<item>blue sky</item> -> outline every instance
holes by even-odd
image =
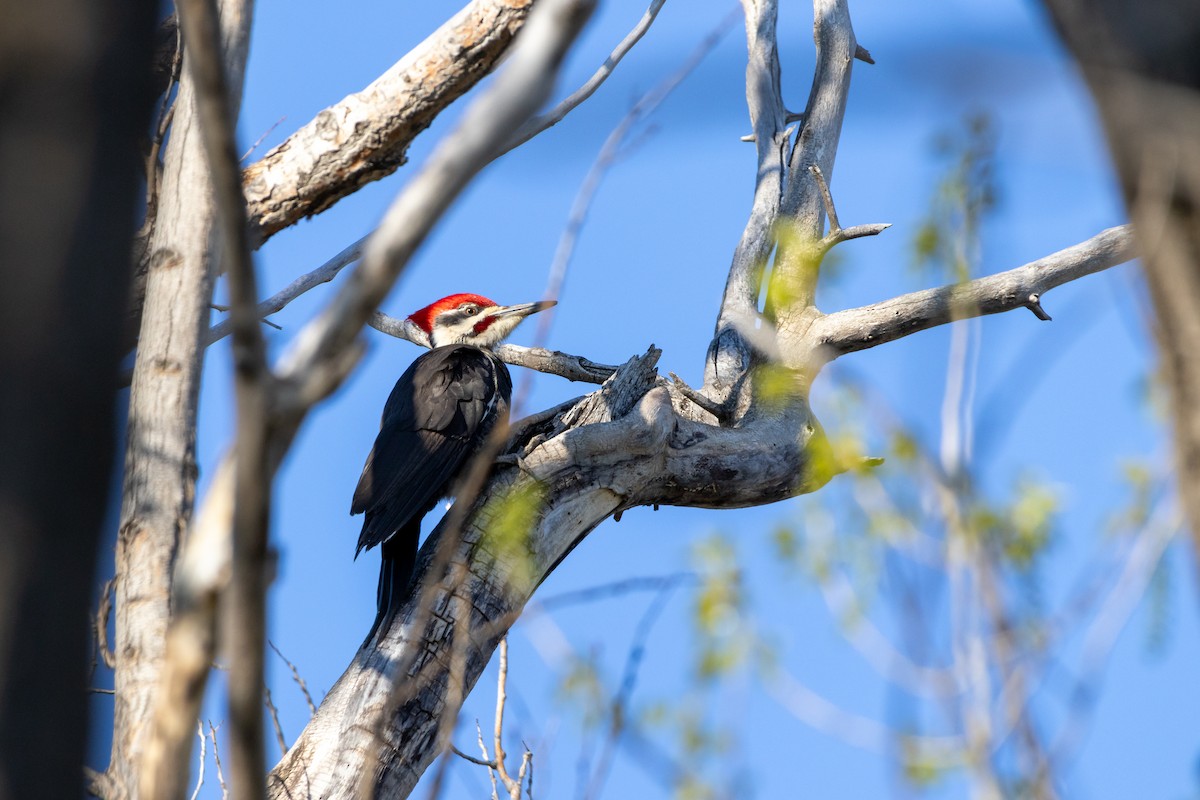
[[[1035,4],[1005,0],[948,0],[905,4],[860,0],[850,5],[859,39],[878,65],[857,64],[832,187],[842,223],[893,222],[883,236],[842,245],[840,279],[821,287],[817,302],[825,311],[864,304],[927,285],[910,267],[909,247],[940,173],[930,142],[976,111],[997,121],[1000,205],[983,233],[983,271],[1010,269],[1125,221],[1094,115],[1079,80]],[[755,165],[743,95],[744,35],[736,27],[649,121],[654,130],[607,175],[575,254],[547,345],[615,364],[655,343],[665,351],[659,367],[698,385],[728,264],[749,208]],[[1055,322],[1042,324],[1026,311],[986,319],[981,325],[978,404],[993,411],[977,433],[989,442],[980,476],[985,492],[1002,496],[1017,475],[1029,473],[1057,487],[1065,507],[1045,586],[1052,607],[1103,540],[1103,517],[1120,502],[1123,459],[1164,457],[1167,442],[1142,399],[1153,360],[1134,273],[1125,266],[1056,290],[1044,302]],[[596,96],[552,130],[488,168],[445,218],[384,306],[398,317],[452,291],[475,291],[508,303],[538,299],[573,196],[603,141],[639,95],[672,71],[733,6],[724,0],[669,0],[654,27]],[[349,500],[391,384],[418,352],[415,346],[369,331],[369,354],[351,380],[310,418],[280,474],[272,536],[280,571],[271,592],[271,636],[320,698],[349,662],[373,618],[377,556],[351,560],[360,522],[348,516]],[[802,499],[749,510],[637,509],[601,525],[539,589],[538,598],[621,579],[689,570],[695,543],[719,532],[735,543],[758,623],[798,678],[855,713],[883,720],[890,700],[883,683],[846,644],[814,587],[781,571],[770,549],[773,529],[796,522],[815,501],[836,508],[838,488],[826,499]],[[1146,648],[1147,614],[1139,610],[1116,647],[1088,735],[1066,775],[1069,797],[1197,797],[1200,707],[1194,570],[1189,554],[1177,544],[1167,553],[1170,584],[1166,645]],[[332,102],[362,88],[458,8],[458,3],[397,4],[360,0],[351,6],[265,0],[258,5],[241,124],[243,143],[267,134],[260,155]],[[554,613],[551,622],[518,625],[512,638],[511,752],[536,741],[537,797],[575,797],[581,746],[578,716],[559,696],[561,642],[596,657],[610,692],[619,680],[633,632],[654,595],[642,593]],[[745,676],[725,681],[708,695],[707,712],[737,743],[711,767],[714,775],[737,775],[738,797],[874,797],[897,791],[894,769],[882,758],[807,728]],[[387,204],[462,110],[461,102],[416,141],[409,166],[272,239],[258,256],[263,292],[273,292],[373,228]],[[868,385],[928,442],[936,442],[949,334],[943,328],[845,358],[837,367]],[[636,710],[680,696],[689,668],[691,590],[680,587],[670,598],[650,637],[632,703]],[[198,446],[203,485],[233,429],[228,353],[220,344],[208,354]],[[641,2],[606,1],[566,66],[560,96],[581,83],[645,10]],[[785,101],[801,111],[812,78],[811,8],[788,3],[780,23]],[[671,796],[641,765],[634,746],[620,749],[605,791],[610,798]],[[290,741],[307,720],[307,710],[282,663],[271,657],[269,681]],[[274,318],[284,331],[268,333],[276,355],[330,294],[316,289]],[[474,751],[473,719],[491,724],[494,664],[465,708],[458,746]],[[588,390],[539,374],[526,409],[528,413]],[[487,797],[481,768],[453,764],[445,797]],[[828,429],[838,417],[828,375],[814,389],[814,409]],[[931,787],[932,797],[963,797],[965,784],[952,775]],[[1062,716],[1051,685],[1044,697],[1048,721]],[[218,697],[205,712],[218,724],[225,714]],[[878,437],[878,419],[858,422]],[[528,344],[533,325],[513,339]]]

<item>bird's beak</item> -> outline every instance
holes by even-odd
[[[533,314],[557,305],[557,301],[542,301],[501,307],[492,312],[491,316],[499,318],[513,316],[523,318]]]

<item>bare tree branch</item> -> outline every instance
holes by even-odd
[[[310,716],[316,712],[316,708],[306,682],[300,674],[298,669],[295,664],[285,657],[276,645],[268,640],[268,643],[271,648],[288,667],[292,675],[293,681],[297,684],[305,699],[310,713]]]
[[[824,231],[824,200],[819,183],[809,167],[815,165],[825,180],[831,180],[848,96],[849,86],[857,45],[850,19],[847,0],[814,0],[814,38],[817,54],[813,84],[803,116],[803,124],[790,155],[781,213],[784,222],[781,245],[777,253],[767,305],[779,330],[790,335],[803,329],[811,313],[818,275],[821,254],[813,252],[813,244],[822,240]]]
[[[217,729],[210,720],[208,724],[213,753],[222,800],[228,797],[228,789],[225,780],[217,740]]]
[[[746,72],[746,94],[757,152],[756,182],[750,216],[733,256],[706,362],[704,392],[722,404],[737,405],[739,399],[734,393],[750,367],[752,351],[737,327],[740,321],[757,316],[759,290],[767,261],[775,245],[775,230],[784,186],[785,152],[788,136],[785,130],[786,111],[781,94],[780,68],[776,37],[777,0],[742,0],[746,21],[748,57]]]
[[[242,191],[234,115],[222,62],[217,0],[178,0],[177,5],[189,65],[196,87],[197,113],[210,169],[218,226],[224,242],[225,265],[230,297],[237,414],[235,451],[237,479],[234,504],[232,578],[227,601],[227,620],[223,633],[231,658],[228,689],[231,731],[231,776],[234,793],[239,798],[265,797],[263,778],[266,768],[264,747],[263,702],[267,541],[271,497],[267,415],[273,400],[274,381],[266,363],[265,347],[257,313],[257,286],[246,222],[246,206]],[[182,746],[169,744],[168,749],[179,752]],[[280,731],[281,750],[286,748]]]
[[[569,113],[593,95],[596,90],[605,82],[628,52],[636,45],[650,28],[666,0],[653,0],[638,23],[617,46],[592,76],[574,92],[549,111],[535,117],[526,122],[502,148],[502,152],[507,153],[560,122]]]
[[[956,318],[998,313],[1028,306],[1054,287],[1132,259],[1135,255],[1132,233],[1128,225],[1109,229],[1084,242],[1015,269],[960,284],[915,292],[865,307],[831,313],[815,320],[809,334],[814,344],[824,349],[828,359],[876,346],[933,327],[945,324]]]
[[[345,267],[355,263],[360,259],[366,243],[372,234],[367,234],[345,248],[318,268],[298,278],[271,297],[258,304],[257,311],[258,318],[264,318],[281,310],[294,300],[317,286],[333,280]],[[207,344],[211,345],[229,335],[234,327],[231,319],[216,324],[209,330]]]
[[[407,149],[413,140],[444,109],[495,68],[525,21],[534,4],[525,0],[474,0],[371,84],[321,112],[315,118],[244,171],[252,240],[257,246],[278,231],[327,208],[365,184],[388,175],[407,161]]]

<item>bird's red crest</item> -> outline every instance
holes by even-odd
[[[497,305],[495,302],[481,295],[469,293],[459,293],[447,296],[411,314],[408,318],[428,334],[432,333],[434,320],[438,314],[466,303],[471,302],[483,307],[489,307]]]

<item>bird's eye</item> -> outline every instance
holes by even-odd
[[[478,308],[474,305],[469,304],[462,306],[461,310],[468,316],[474,315],[478,312]]]

